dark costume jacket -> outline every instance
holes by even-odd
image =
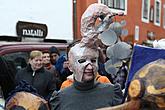
[[[42,96],[47,99],[48,99],[53,91],[56,90],[56,80],[54,76],[52,76],[54,75],[44,69],[44,67],[43,67],[40,69],[34,72],[32,71],[34,70],[32,70],[30,65],[26,66],[28,67],[22,69],[19,71],[18,72],[16,75],[15,80],[16,80],[16,84],[20,83],[19,82],[19,81],[24,80],[31,85],[36,89],[37,89],[38,94]]]
[[[50,97],[50,102],[51,110],[92,110],[100,108],[109,106],[113,106],[121,104],[123,96],[119,85],[106,84],[102,84],[98,82],[94,82],[94,81],[86,83],[82,83],[74,81],[73,85],[58,92],[59,93],[55,92],[53,93],[51,99]]]

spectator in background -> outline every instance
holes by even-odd
[[[127,78],[128,72],[128,68],[127,64],[129,60],[127,62],[123,62],[119,69],[115,75],[111,75],[113,83],[113,84],[118,83],[122,86],[121,87],[122,90],[125,89],[125,83]]]
[[[149,46],[149,47],[153,47],[153,43],[155,40],[155,36],[154,32],[149,32],[148,34],[150,35],[147,35],[147,40],[144,40],[142,43],[142,45]]]
[[[68,69],[69,63],[67,59],[66,61],[64,61],[62,70],[61,71],[61,79],[63,83],[66,79],[67,81],[67,77],[73,73],[69,70],[69,67]]]
[[[55,67],[57,71],[58,71],[60,75],[60,79],[62,82],[66,80],[66,79],[70,74],[70,72],[68,68],[68,63],[67,59],[65,55],[61,55],[59,54],[59,50],[54,46],[52,46],[49,50],[51,62]]]
[[[43,65],[42,56],[42,52],[37,50],[35,50],[30,53],[29,63],[26,68],[24,68],[18,71],[15,78],[16,84],[17,84],[22,80],[24,80],[31,85],[36,89],[37,89],[38,94],[42,96],[46,99],[50,99],[48,98],[50,97],[52,92],[55,90],[57,90],[56,85],[56,81],[55,77],[51,73],[44,69]]]
[[[22,68],[26,67],[27,66],[27,62],[26,62],[25,58],[21,57],[18,57],[13,61],[16,62],[16,69],[19,70]]]
[[[1,67],[0,72],[0,85],[3,92],[3,93],[5,100],[8,96],[8,93],[12,90],[14,89],[15,85],[15,80],[14,80],[16,72],[16,68],[13,62],[8,60],[1,56],[0,57],[0,63]]]
[[[159,39],[161,40],[156,40],[153,42],[153,46],[154,48],[165,49],[165,39]]]
[[[53,46],[49,48],[50,60],[52,65],[55,65],[58,59],[60,54],[59,53],[58,49],[54,46]]]
[[[44,51],[43,53],[42,51],[43,55],[42,56],[44,68],[48,71],[53,74],[57,81],[56,86],[57,86],[57,90],[59,90],[61,86],[62,81],[61,83],[59,72],[56,70],[55,66],[52,65],[50,59],[50,55],[48,51]]]

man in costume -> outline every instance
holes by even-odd
[[[71,48],[68,55],[69,57],[69,66],[70,69],[73,73],[74,77],[74,81],[73,85],[58,92],[55,91],[52,95],[50,102],[51,110],[91,110],[109,106],[113,106],[121,104],[123,96],[122,93],[120,86],[118,84],[114,85],[110,84],[111,83],[105,84],[103,84],[96,81],[95,78],[97,74],[98,66],[98,59],[99,55],[98,48],[95,44],[95,42],[97,39],[98,34],[105,29],[107,25],[108,25],[112,22],[110,17],[113,16],[108,7],[102,4],[91,4],[82,16],[81,23],[81,33],[83,38],[80,43],[77,44]],[[102,18],[106,25],[95,28],[95,22],[97,18]]]

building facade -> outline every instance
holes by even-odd
[[[111,8],[112,12],[123,12],[124,14],[124,16],[119,17],[115,17],[116,22],[117,21],[120,21],[125,20],[126,22],[126,26],[123,27],[123,28],[128,30],[128,35],[126,36],[122,36],[123,40],[134,43],[141,43],[151,37],[158,40],[159,39],[165,38],[165,0],[74,0],[75,7],[74,8],[76,9],[75,13],[76,17],[75,19],[76,21],[74,25],[76,29],[75,32],[75,39],[80,39],[81,37],[80,32],[80,28],[81,16],[85,10],[90,4],[95,3],[102,3],[107,5]]]

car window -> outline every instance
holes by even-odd
[[[17,71],[21,69],[22,68],[26,67],[28,63],[28,59],[29,57],[30,51],[26,51],[22,52],[16,52],[3,55],[4,58],[9,61],[13,62],[15,65],[15,67]],[[67,56],[66,55],[66,51],[64,50],[60,50],[60,54],[63,55]]]
[[[28,63],[29,53],[30,52],[14,52],[16,53],[5,54],[3,57],[9,61],[12,61],[15,65],[16,69],[18,70],[22,68],[26,67],[27,63]]]

